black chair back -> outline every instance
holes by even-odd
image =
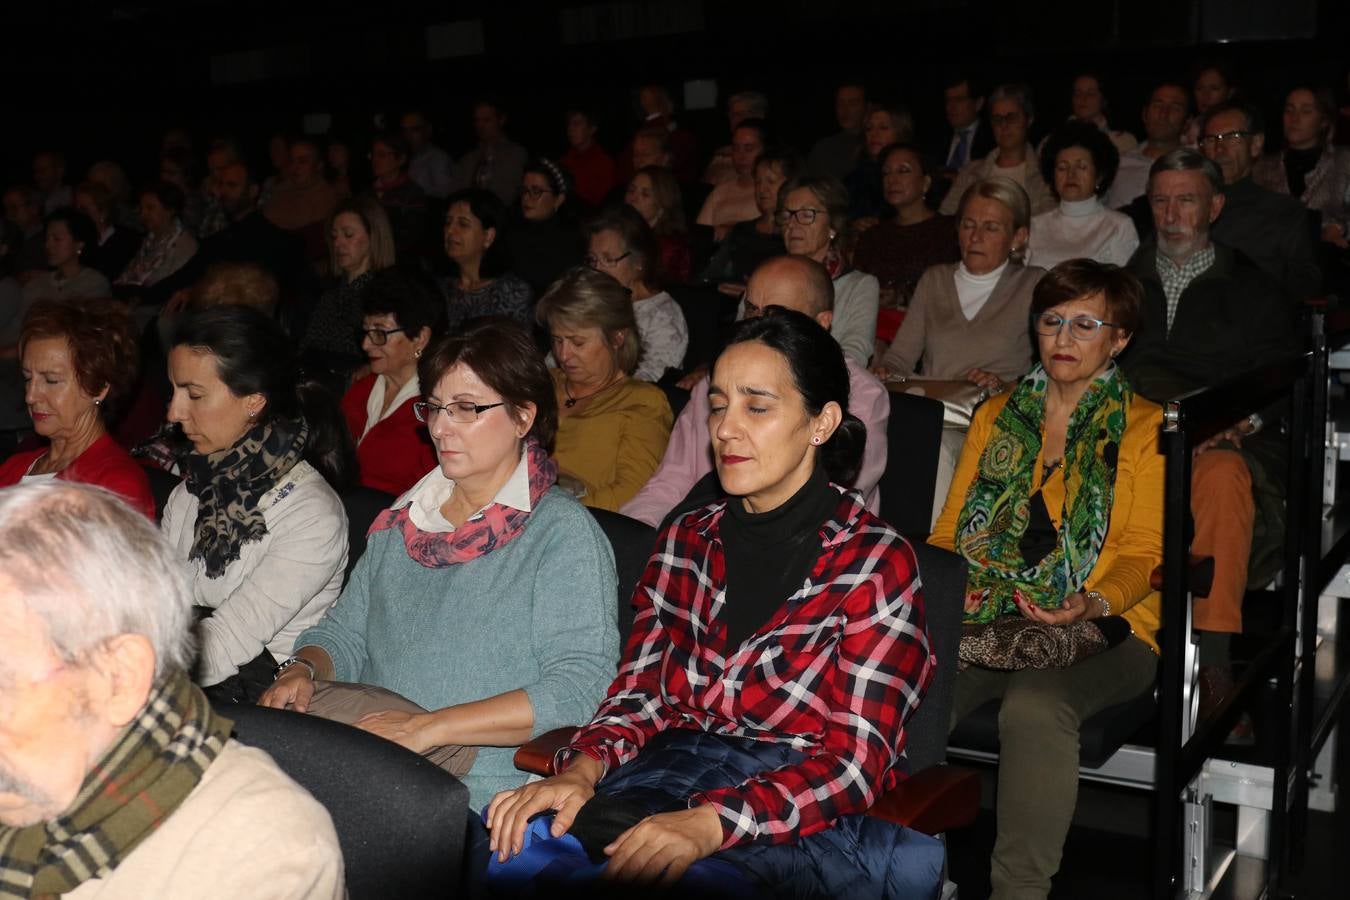
[[[654,548],[657,533],[655,529],[642,522],[612,511],[590,508],[590,512],[603,530],[611,545],[614,554],[618,579],[617,597],[618,611],[618,626],[621,646],[626,642],[632,627],[634,612],[632,601],[633,594]]]
[[[907,756],[912,773],[945,761],[949,721],[953,703],[968,565],[960,556],[943,549],[916,542],[911,544],[919,565],[930,648],[937,658],[937,670],[921,705],[908,724]]]
[[[396,498],[392,495],[369,487],[356,486],[343,493],[341,499],[348,520],[349,538],[348,559],[344,577],[344,585],[366,547],[366,536],[369,529],[377,515],[390,507]]]
[[[890,412],[887,427],[887,460],[879,485],[881,516],[905,536],[915,540],[925,539],[930,530],[944,415],[942,402],[929,398],[890,391]]]
[[[180,477],[157,467],[146,466],[145,470],[155,504],[157,522],[162,519],[169,496],[182,480]]]
[[[468,790],[458,779],[419,756],[391,742],[344,724],[293,712],[244,705],[223,707],[219,711],[235,722],[235,739],[266,751],[289,776],[305,788],[330,812],[343,853],[350,900],[441,897],[451,897],[458,888],[464,851],[468,809]]]

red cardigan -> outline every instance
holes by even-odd
[[[412,408],[415,398],[408,399],[389,416],[378,423],[361,439],[367,420],[367,404],[377,376],[368,375],[353,384],[342,398],[341,407],[357,450],[361,485],[399,496],[437,465],[435,453],[425,424],[417,421]]]
[[[155,503],[146,473],[130,454],[105,433],[64,469],[55,475],[57,479],[96,485],[114,492],[153,521],[156,516]],[[36,460],[48,450],[44,446],[32,450],[17,452],[0,464],[0,488],[18,484]]]

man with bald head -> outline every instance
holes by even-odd
[[[677,419],[659,469],[637,495],[621,508],[620,512],[656,527],[689,493],[692,488],[713,469],[709,424],[708,380],[706,376],[693,386],[690,399]],[[834,287],[826,268],[805,256],[777,256],[761,264],[749,279],[743,301],[745,317],[759,317],[768,306],[787,308],[811,316],[828,331],[833,317]],[[879,381],[844,353],[850,377],[849,410],[865,424],[868,438],[855,488],[862,494],[869,510],[875,513],[879,508],[878,482],[886,465],[886,429],[889,412],[889,396]]]
[[[235,898],[260,896],[334,900],[345,895],[342,856],[327,812],[265,753],[230,739],[232,723],[215,712],[186,673],[193,662],[192,607],[183,567],[154,524],[103,489],[60,480],[0,489],[0,831],[0,896],[114,900],[151,897]]]

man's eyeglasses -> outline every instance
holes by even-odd
[[[470,424],[476,421],[483,412],[505,405],[505,402],[482,405],[466,401],[458,401],[443,405],[436,405],[426,401],[418,401],[413,403],[413,412],[418,421],[426,423],[432,422],[437,414],[443,412],[447,414],[453,422],[464,424]]]
[[[612,268],[616,266],[625,259],[631,256],[631,250],[616,257],[601,256],[594,254],[587,254],[583,259],[586,265],[592,268]]]
[[[1093,340],[1102,326],[1119,327],[1115,324],[1085,315],[1067,318],[1048,312],[1032,316],[1033,327],[1038,334],[1045,336],[1057,336],[1067,323],[1069,327],[1069,334],[1075,339],[1081,341]]]
[[[368,338],[373,345],[378,346],[382,346],[387,343],[389,335],[401,332],[407,333],[405,328],[400,327],[389,329],[357,329],[358,340],[363,340]]]
[[[801,225],[813,225],[818,215],[826,211],[808,207],[796,209],[781,208],[776,211],[775,220],[779,226],[784,226],[794,219]]]
[[[1210,147],[1227,144],[1235,143],[1240,140],[1250,137],[1252,132],[1245,130],[1236,130],[1217,134],[1206,134],[1199,137],[1198,141],[1200,145]]]
[[[521,192],[522,196],[528,196],[533,199],[537,199],[546,194],[551,194],[555,192],[552,189],[536,186],[521,187]]]

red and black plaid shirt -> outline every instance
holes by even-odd
[[[739,646],[726,647],[726,627],[718,617],[726,600],[723,547],[718,534],[724,503],[685,515],[664,532],[635,592],[636,617],[619,674],[593,719],[558,756],[561,769],[576,751],[594,757],[609,770],[634,757],[650,737],[668,728],[686,728],[789,744],[809,757],[803,762],[768,771],[741,784],[696,795],[690,802],[713,804],[723,821],[724,848],[747,842],[788,843],[829,827],[838,816],[865,811],[902,777],[896,765],[903,757],[904,723],[916,709],[932,677],[934,663],[927,639],[916,559],[906,541],[887,524],[867,512],[854,494],[847,493],[821,529],[822,552],[805,583],[761,629]]]

